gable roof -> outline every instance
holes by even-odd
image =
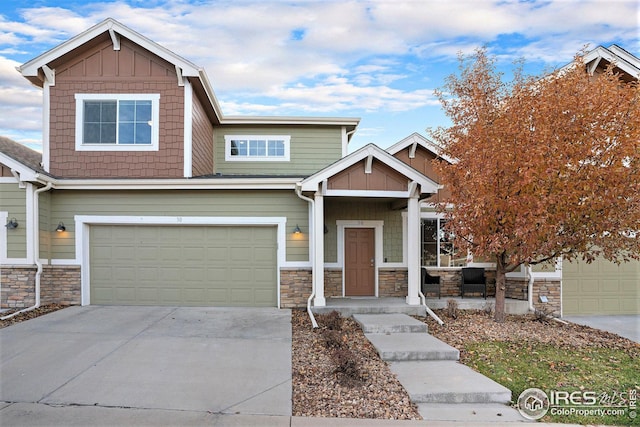
[[[617,45],[613,44],[607,48],[599,46],[585,54],[584,59],[585,64],[592,64],[589,70],[594,70],[601,61],[604,60],[610,63],[614,63],[616,67],[628,74],[636,79],[640,79],[640,59]]]
[[[411,146],[415,146],[412,151],[415,151],[415,147],[420,146],[432,153],[435,157],[439,157],[450,163],[454,162],[451,158],[442,154],[442,149],[438,145],[416,132],[415,132],[385,150],[390,154],[394,155],[400,151]]]
[[[404,176],[420,185],[422,194],[432,194],[437,192],[442,186],[380,148],[373,144],[368,144],[360,149],[344,157],[312,175],[302,180],[300,184],[302,191],[317,191],[319,184],[346,169],[361,161],[370,157],[377,160],[393,169]]]
[[[119,36],[124,37],[128,39],[175,66],[179,77],[187,78],[193,86],[195,91],[206,102],[204,106],[211,120],[217,124],[267,124],[336,125],[345,126],[349,139],[359,123],[360,118],[308,117],[284,117],[224,116],[219,103],[216,97],[205,70],[124,25],[112,18],[108,18],[103,21],[22,65],[16,68],[22,75],[37,86],[42,87],[49,71],[48,64],[82,46],[99,36],[108,33],[114,45],[115,50],[119,50]]]
[[[42,154],[14,141],[6,137],[0,136],[0,163],[19,173],[21,181],[26,181],[35,180],[38,174],[47,174],[41,166]]]

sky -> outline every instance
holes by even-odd
[[[525,60],[525,73],[537,75],[565,65],[584,47],[618,45],[640,57],[640,2],[636,0],[525,0],[517,1],[455,0],[305,1],[241,0],[131,0],[109,1],[79,0],[0,0],[0,134],[36,149],[41,149],[42,129],[42,90],[31,85],[15,68],[109,17],[114,19],[205,69],[225,115],[360,117],[361,122],[350,144],[350,152],[372,142],[385,149],[416,131],[428,137],[427,129],[450,125],[433,91],[444,86],[446,77],[459,71],[458,54],[468,55],[480,47],[486,47],[508,80],[514,61]]]

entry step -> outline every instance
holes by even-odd
[[[353,318],[361,327],[364,333],[410,333],[427,332],[427,324],[405,314],[396,313],[398,314],[354,314]]]
[[[449,345],[426,333],[420,334],[413,333],[375,334],[371,333],[364,336],[373,344],[381,358],[386,361],[439,361],[444,360],[457,361],[459,358],[459,350]]]
[[[486,377],[466,366],[454,361],[435,361],[427,363],[418,361],[390,362],[390,368],[407,391],[412,401],[417,404],[424,403],[497,403],[508,404],[511,399],[511,391],[505,387]]]

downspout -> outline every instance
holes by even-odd
[[[21,310],[0,318],[0,320],[5,320],[25,312],[31,311],[40,307],[40,281],[43,268],[41,261],[40,263],[39,248],[39,206],[38,197],[41,192],[49,191],[53,186],[51,182],[48,182],[46,186],[34,191],[34,204],[33,208],[34,212],[33,221],[34,233],[33,231],[34,241],[34,256],[37,269],[35,279],[35,304],[32,306]]]
[[[312,328],[318,328],[318,325],[311,309],[311,303],[316,294],[315,282],[312,277],[312,291],[307,301],[307,311],[309,316],[312,323]],[[308,202],[311,208],[311,212],[314,212],[314,200],[310,198],[303,195],[300,184],[296,182],[295,194],[301,199]],[[312,260],[312,276],[317,267],[315,254],[313,253],[314,241],[316,237],[315,234],[310,232],[310,257]],[[310,227],[309,229],[311,230],[314,228]]]
[[[424,294],[422,292],[420,288],[418,292],[423,305],[426,309],[426,313],[430,315],[440,326],[444,326],[444,322],[427,306],[426,302],[426,298]]]
[[[527,275],[529,276],[528,285],[528,310],[535,313],[535,309],[533,305],[533,288],[534,278],[532,270],[532,266],[528,263],[526,267],[527,271]]]

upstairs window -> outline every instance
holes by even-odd
[[[225,135],[225,161],[290,161],[290,136],[260,135]]]
[[[157,151],[159,135],[159,94],[76,94],[76,149],[82,151]]]

